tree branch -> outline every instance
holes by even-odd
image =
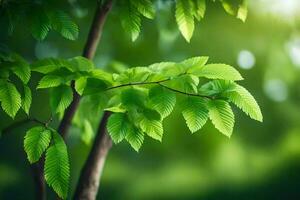
[[[89,59],[93,59],[99,42],[102,34],[102,30],[108,13],[112,6],[112,0],[108,0],[103,3],[97,1],[96,11],[89,33],[83,52],[83,56]],[[80,99],[80,95],[76,92],[75,87],[75,82],[72,80],[71,85],[73,92],[73,100],[70,105],[66,110],[58,128],[58,132],[61,134],[64,139],[66,139],[68,131],[70,127],[72,120],[79,105]],[[36,183],[36,187],[38,190],[45,187],[45,183],[42,171],[43,171],[43,162],[41,160],[38,164],[42,167],[38,168],[37,170],[33,169],[35,180],[39,180]],[[46,194],[46,190],[41,190],[41,194],[38,197],[38,199],[45,199]]]
[[[214,98],[213,96],[201,95],[202,94],[189,93],[174,89],[175,88],[171,88],[160,83],[157,84],[171,91],[181,94],[189,96],[199,97],[201,98],[214,99]]]
[[[41,200],[45,200],[46,198],[46,191],[45,180],[43,174],[43,162],[44,164],[43,157],[41,162],[35,163],[31,165],[30,166],[33,178],[34,183],[36,188],[35,187],[35,191],[36,199]],[[50,119],[48,122],[43,122],[37,119],[33,118],[27,118],[12,124],[3,129],[2,132],[3,133],[5,134],[10,132],[19,127],[25,124],[32,122],[45,126],[49,123]]]
[[[108,0],[102,4],[98,2],[97,8],[90,30],[83,52],[83,56],[89,59],[93,59],[94,56],[101,37],[104,24],[106,20],[107,15],[110,10],[112,6],[112,0]],[[66,139],[68,131],[80,101],[80,95],[76,92],[75,87],[75,82],[73,81],[72,80],[71,84],[73,92],[73,100],[69,107],[66,110],[62,120],[58,128],[58,132],[62,135],[64,139]]]
[[[5,133],[3,134],[10,132],[16,128],[20,127],[21,126],[30,122],[32,122],[43,125],[44,126],[46,126],[48,122],[43,122],[35,118],[26,118],[24,119],[19,121],[11,124],[11,125],[8,126],[3,129],[2,128],[2,133]]]
[[[109,112],[104,112],[102,119],[98,128],[96,137],[93,144],[92,148],[81,172],[77,187],[75,191],[74,198],[76,200],[93,200],[96,198],[98,190],[100,184],[100,180],[102,173],[107,154],[110,149],[112,145],[112,141],[110,137],[106,131],[106,124],[109,117],[111,113]]]
[[[36,194],[36,199],[41,200],[46,200],[46,190],[45,179],[43,173],[44,156],[43,158],[42,156],[42,161],[35,163],[30,166],[32,173],[33,178],[36,186],[35,190]]]
[[[41,162],[35,163],[30,166],[35,186],[36,199],[41,200],[45,200],[46,198],[46,191],[45,182],[43,174],[43,162],[44,164],[43,157]],[[19,127],[23,125],[31,122],[39,124],[45,126],[49,125],[48,124],[52,119],[51,117],[47,122],[43,122],[35,118],[27,118],[22,120],[21,120],[8,126],[2,130],[2,133],[6,134],[14,130],[14,129]]]
[[[214,99],[214,97],[212,96],[197,94],[193,93],[189,93],[178,90],[175,89],[164,85],[162,83],[169,81],[171,81],[171,78],[166,79],[160,80],[158,81],[142,82],[128,83],[111,87],[107,88],[105,91],[111,90],[123,87],[131,86],[142,85],[149,85],[156,84],[169,90],[177,93],[185,95],[198,97],[210,99]],[[179,75],[180,76],[184,74]]]
[[[128,83],[120,85],[110,87],[105,90],[106,91],[115,89],[123,87],[131,86],[140,85],[148,85],[162,83],[170,80],[170,78],[162,80],[159,81],[147,82],[142,82]]]
[[[84,165],[81,171],[79,180],[74,195],[74,199],[79,200],[92,200],[96,199],[96,197],[100,183],[100,180],[107,154],[112,145],[112,141],[110,137],[106,131],[106,124],[108,119],[110,115],[110,112],[104,112],[103,116],[100,122],[92,148]],[[104,5],[98,7],[96,13],[93,23],[93,28],[95,23],[105,20],[107,14],[112,6],[113,0],[108,0],[102,4]],[[87,44],[91,44],[91,49],[95,49],[97,47],[93,43],[88,40]],[[103,23],[101,26],[97,26],[96,29],[101,33],[103,27]],[[94,53],[86,50],[85,49],[84,54],[89,55],[94,55]],[[89,37],[91,37],[95,34],[92,28]]]

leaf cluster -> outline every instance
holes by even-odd
[[[14,53],[2,52],[0,50],[0,100],[2,109],[13,119],[21,108],[28,116],[32,99],[31,95],[31,91],[28,85],[31,75],[31,71],[30,66],[25,59],[18,55]],[[17,88],[16,84],[12,82],[16,76],[21,87],[22,88]]]
[[[20,0],[16,1],[12,0],[10,1],[4,1],[0,6],[0,12],[1,18],[5,20],[8,28],[7,29],[9,34],[13,33],[18,25],[22,24],[29,28],[29,30],[34,38],[38,40],[44,40],[48,34],[51,29],[57,32],[66,39],[73,40],[77,39],[79,31],[77,24],[75,23],[69,15],[61,10],[52,7],[50,2],[44,1],[33,1],[29,2],[25,0]]]
[[[87,144],[92,137],[94,128],[92,119],[103,110],[113,112],[106,127],[115,144],[125,140],[138,152],[146,136],[162,142],[163,132],[163,120],[172,113],[176,104],[180,108],[189,130],[193,133],[201,129],[209,119],[220,132],[229,137],[232,133],[234,124],[234,115],[231,108],[230,103],[234,104],[253,119],[262,121],[262,116],[259,106],[250,93],[236,82],[243,79],[239,72],[231,66],[224,64],[207,64],[208,57],[194,57],[178,63],[170,62],[155,63],[149,66],[129,68],[120,73],[109,73],[96,68],[90,61],[82,57],[77,57],[70,59],[46,59],[38,61],[32,64],[32,70],[44,74],[38,84],[37,89],[49,88],[51,92],[51,107],[54,113],[59,113],[64,111],[72,101],[73,93],[70,82],[75,82],[75,89],[85,100],[75,117],[74,124],[83,129]],[[92,114],[90,116],[85,114],[88,108]]]
[[[24,148],[28,159],[31,164],[36,163],[41,157],[45,152],[45,162],[44,171],[45,179],[49,186],[53,188],[60,198],[66,199],[68,193],[70,173],[69,159],[68,157],[67,148],[61,136],[54,130],[45,126],[36,126],[27,131],[24,140]]]
[[[130,34],[132,41],[135,41],[138,37],[141,30],[141,21],[142,17],[150,19],[154,19],[156,11],[158,7],[155,3],[155,1],[147,0],[121,0],[117,2],[117,6],[120,12],[119,16],[121,21],[122,26],[126,32]],[[206,10],[206,5],[209,0],[175,0],[175,18],[179,29],[182,35],[188,43],[189,42],[193,34],[195,27],[195,21],[200,21],[204,18]],[[218,0],[219,4],[220,2],[227,13],[236,17],[244,22],[247,16],[247,4],[246,0]],[[217,0],[213,0],[214,2]]]
[[[68,59],[48,58],[36,61],[30,64],[22,57],[14,53],[0,51],[0,97],[1,107],[13,119],[21,108],[28,116],[32,100],[31,91],[28,85],[32,73],[40,73],[42,77],[35,89],[48,89],[50,94],[50,106],[53,114],[62,115],[71,103],[75,92],[81,96],[81,101],[72,123],[81,129],[81,138],[88,145],[92,140],[97,123],[103,111],[111,112],[107,125],[107,130],[115,144],[126,140],[134,150],[139,151],[146,136],[162,142],[164,129],[163,125],[164,119],[170,115],[176,106],[180,110],[188,128],[193,133],[199,131],[209,119],[215,127],[223,134],[230,137],[233,131],[234,123],[234,115],[230,104],[234,104],[254,120],[262,121],[263,118],[258,104],[249,91],[236,82],[243,79],[239,72],[233,67],[225,64],[207,64],[208,57],[194,57],[177,63],[173,62],[167,62],[155,63],[149,66],[139,66],[122,70],[118,73],[110,73],[95,67],[94,63],[83,57],[76,57]],[[8,23],[8,29],[11,34],[18,23],[24,23],[28,26],[33,37],[40,41],[46,38],[50,30],[58,31],[64,38],[75,40],[78,36],[78,27],[68,14],[58,9],[54,9],[45,1],[33,1],[29,3],[25,0],[11,0],[0,2],[0,13]],[[43,126],[36,126],[27,131],[24,141],[24,148],[30,163],[36,163],[46,153],[44,173],[47,182],[61,198],[66,199],[68,191],[70,171],[67,148],[61,136],[53,129],[44,124]],[[137,39],[141,30],[142,18],[154,19],[157,8],[154,0],[119,0],[115,2],[123,28],[130,34],[133,41]],[[205,16],[207,0],[176,0],[174,5],[176,22],[183,37],[189,42],[194,32],[195,20],[200,21]],[[246,0],[219,0],[226,12],[244,21],[247,15]]]
[[[0,15],[2,14],[7,22],[8,30],[10,34],[14,32],[16,26],[21,23],[26,23],[30,30],[32,36],[38,40],[44,40],[46,37],[51,29],[61,34],[64,38],[72,40],[77,39],[79,30],[76,24],[69,15],[61,10],[54,8],[46,1],[34,1],[29,3],[25,0],[16,1],[12,0],[10,1],[6,1],[0,5]],[[157,1],[153,0],[119,0],[114,3],[123,28],[131,37],[132,41],[135,41],[138,37],[141,31],[142,19],[145,18],[152,20],[154,19],[159,8]],[[195,21],[199,21],[204,18],[206,10],[206,5],[209,0],[175,0],[175,19],[182,35],[188,43],[189,42],[193,34],[195,27]],[[227,13],[236,17],[244,22],[247,16],[247,0],[211,0],[214,2],[219,2]]]
[[[4,111],[13,118],[21,107],[28,114],[31,102],[31,90],[27,85],[33,72],[42,75],[35,89],[47,89],[50,93],[50,106],[53,114],[61,115],[69,106],[73,100],[73,96],[76,91],[81,96],[82,101],[73,121],[73,124],[82,130],[82,138],[84,142],[89,143],[93,137],[97,118],[104,111],[112,112],[107,123],[107,130],[115,144],[126,140],[134,150],[139,151],[146,136],[162,142],[164,129],[163,125],[164,119],[170,115],[176,106],[180,110],[188,128],[193,133],[199,131],[209,119],[215,127],[223,134],[230,137],[233,131],[234,123],[234,115],[230,104],[234,104],[253,119],[259,121],[263,119],[259,106],[249,91],[236,82],[243,80],[241,75],[234,67],[219,63],[208,64],[208,57],[194,57],[178,62],[165,62],[155,63],[148,66],[141,66],[129,68],[117,73],[110,73],[95,67],[93,62],[83,57],[76,57],[68,59],[50,58],[39,60],[29,64],[19,55],[12,53],[0,53],[1,66],[0,81],[0,102]],[[32,128],[26,133],[24,144],[28,159],[31,163],[37,162],[46,151],[45,176],[47,182],[61,198],[65,198],[68,192],[69,176],[69,164],[66,147],[62,139],[57,132],[46,125]],[[21,93],[12,80],[14,75],[24,89]]]
[[[42,76],[35,89],[47,89],[50,93],[50,106],[53,114],[62,114],[72,102],[74,93],[77,92],[83,99],[72,123],[82,130],[82,138],[85,143],[90,143],[93,137],[96,123],[102,112],[107,111],[112,113],[108,120],[107,129],[112,139],[116,144],[126,140],[134,150],[139,151],[146,136],[162,142],[164,129],[163,125],[164,119],[170,115],[176,106],[180,109],[187,126],[192,133],[199,131],[209,119],[222,134],[230,137],[233,131],[234,123],[234,114],[231,108],[231,103],[234,104],[254,120],[262,121],[262,116],[259,106],[249,91],[236,82],[244,79],[234,67],[224,64],[208,64],[208,57],[193,57],[177,63],[169,62],[154,63],[149,66],[141,66],[129,68],[117,73],[110,73],[97,68],[91,61],[83,57],[76,57],[68,59],[50,58],[39,60],[29,64],[21,57],[15,54],[1,53],[0,99],[2,108],[9,116],[14,117],[21,107],[28,114],[31,102],[31,89],[27,86],[32,73],[40,73]],[[31,163],[37,162],[46,151],[45,176],[47,182],[61,198],[66,198],[69,180],[69,165],[66,147],[62,139],[55,130],[49,128],[45,125],[32,128],[26,133],[24,144],[28,159]],[[12,75],[18,79],[24,89],[21,93],[11,80]]]

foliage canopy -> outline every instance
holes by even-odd
[[[115,144],[124,140],[128,142],[134,150],[139,151],[146,136],[162,142],[163,134],[163,120],[170,115],[176,106],[180,109],[188,127],[193,134],[202,128],[210,118],[215,127],[223,134],[230,138],[233,131],[234,121],[234,114],[231,108],[231,102],[253,119],[259,121],[263,120],[259,106],[251,94],[236,82],[243,79],[239,72],[233,67],[225,64],[207,64],[208,57],[193,57],[177,63],[173,62],[167,62],[155,63],[149,66],[141,66],[129,68],[117,73],[112,73],[96,68],[93,62],[81,56],[68,59],[58,58],[47,58],[29,63],[21,56],[11,51],[0,50],[0,100],[2,108],[13,120],[20,109],[30,116],[30,108],[32,100],[31,89],[28,85],[32,73],[38,73],[42,76],[35,89],[48,89],[50,93],[50,106],[53,114],[61,116],[73,101],[73,95],[75,91],[81,96],[82,101],[73,121],[74,125],[82,128],[83,141],[89,142],[93,131],[92,123],[94,116],[98,116],[103,111],[111,112],[107,125],[108,132]],[[19,22],[27,23],[32,36],[38,40],[44,40],[51,29],[67,39],[76,41],[79,31],[78,26],[67,13],[52,7],[47,1],[34,1],[28,4],[26,0],[16,1],[1,0],[0,5],[0,12],[7,19],[8,32],[12,34]],[[45,122],[38,125],[27,131],[24,140],[24,148],[30,163],[36,163],[45,152],[46,156],[44,172],[46,181],[61,198],[67,198],[70,174],[70,165],[66,146],[61,136]],[[141,18],[154,19],[157,8],[155,1],[145,0],[122,0],[114,2],[119,10],[121,23],[125,31],[129,33],[133,41],[137,39],[141,30]],[[194,23],[204,18],[206,7],[206,0],[176,0],[174,4],[176,22],[183,37],[189,42],[194,32]],[[219,0],[226,12],[244,21],[247,14],[246,1]],[[17,87],[13,79],[14,75],[21,87]]]

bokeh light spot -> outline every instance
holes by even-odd
[[[246,50],[242,50],[241,52],[240,50],[237,61],[239,67],[243,69],[249,69],[253,68],[253,67],[255,64],[256,60],[254,56],[250,51]]]
[[[279,102],[285,101],[287,99],[288,95],[287,85],[281,80],[279,79],[272,79],[274,80],[269,80],[265,83],[264,88],[264,90],[267,96],[274,101]]]
[[[288,53],[291,60],[294,65],[298,68],[300,68],[300,38],[298,37],[299,38],[295,38],[289,41],[286,46],[287,48]]]

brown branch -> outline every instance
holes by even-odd
[[[99,42],[102,34],[102,30],[108,13],[112,6],[112,0],[108,0],[102,4],[98,0],[97,2],[96,11],[89,33],[83,52],[83,56],[89,59],[93,59]],[[58,131],[62,136],[65,140],[66,139],[68,131],[71,125],[72,120],[79,105],[80,100],[80,96],[75,90],[75,82],[72,80],[71,85],[73,92],[73,100],[69,107],[67,108],[61,121],[58,128]],[[41,188],[45,188],[45,183],[42,171],[43,171],[43,162],[41,160],[38,164],[42,167],[35,169],[36,167],[32,165],[34,176],[35,181],[36,179],[36,187],[38,190],[41,189],[41,191],[37,199],[45,199],[46,191]]]
[[[102,119],[98,128],[96,137],[93,144],[92,148],[81,172],[77,187],[75,191],[74,198],[76,200],[94,200],[96,197],[100,183],[100,180],[102,173],[107,154],[110,149],[112,145],[112,141],[110,137],[106,131],[106,124],[108,119],[110,115],[110,112],[104,112]]]
[[[35,163],[30,166],[31,168],[33,178],[36,186],[35,190],[36,194],[36,199],[41,200],[46,200],[46,190],[45,179],[43,175],[43,171],[44,157],[41,157],[42,161]]]
[[[46,200],[46,191],[45,180],[43,175],[43,171],[44,157],[42,157],[40,161],[36,163],[35,163],[30,166],[35,186],[35,191],[36,199],[41,200]],[[52,117],[50,117],[50,118],[47,122],[43,122],[35,118],[27,118],[19,121],[8,126],[1,131],[4,133],[8,133],[19,127],[23,125],[31,122],[39,124],[44,126],[48,126],[48,124],[52,121]]]
[[[107,1],[102,4],[102,5],[98,2],[97,8],[90,30],[83,52],[83,56],[89,59],[93,59],[102,34],[102,30],[108,13],[110,10],[112,6],[112,0],[107,0]],[[62,120],[59,126],[58,131],[63,137],[65,139],[66,139],[69,128],[80,101],[80,96],[75,90],[75,83],[73,80],[71,84],[73,91],[73,100],[69,107],[66,110]]]
[[[37,119],[33,118],[26,118],[22,120],[21,120],[11,124],[11,125],[8,126],[1,130],[3,131],[0,131],[4,134],[8,133],[15,129],[16,128],[17,128],[25,124],[32,122],[43,125],[44,126],[46,126],[48,122],[43,122]]]
[[[41,162],[35,163],[30,166],[35,186],[35,191],[36,199],[41,200],[45,200],[46,198],[46,189],[45,182],[43,174],[43,161],[39,161]],[[12,124],[8,126],[2,130],[2,133],[8,133],[19,127],[23,125],[31,122],[39,124],[45,126],[47,126],[50,121],[49,119],[48,122],[43,122],[34,118],[27,118],[22,120],[21,120]]]
[[[73,81],[72,80],[71,85],[73,93],[73,100],[70,105],[66,110],[62,119],[62,120],[59,125],[58,130],[58,131],[65,140],[66,140],[67,134],[69,129],[72,122],[72,120],[79,105],[80,99],[80,95],[76,92],[75,87],[75,82]]]
[[[74,195],[74,199],[83,200],[81,199],[90,200],[94,200],[96,197],[100,183],[100,179],[103,169],[107,154],[112,145],[112,141],[110,137],[106,132],[106,124],[110,114],[110,112],[104,112],[103,116],[100,122],[92,148],[84,165],[81,171],[79,180]],[[108,0],[102,4],[104,5],[98,7],[96,13],[93,23],[94,24],[105,20],[107,14],[112,6],[113,0]],[[103,27],[103,22],[102,25],[95,28],[100,34]],[[95,49],[96,45],[88,40],[87,44],[91,44],[91,49]],[[85,50],[85,54],[91,56],[95,53]],[[90,33],[89,37],[92,37],[94,34],[93,28]]]

